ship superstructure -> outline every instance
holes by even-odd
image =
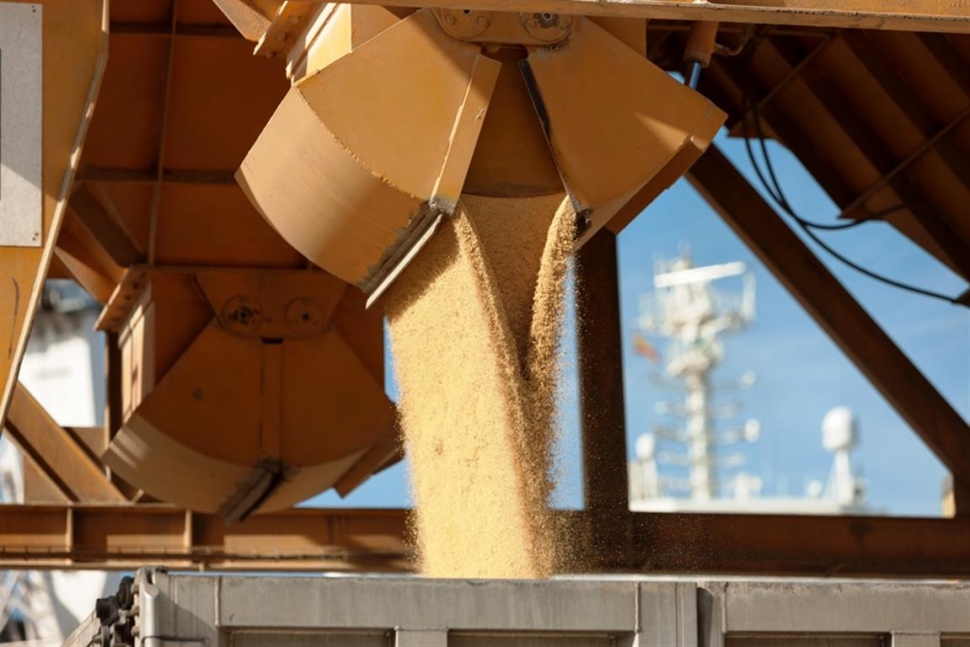
[[[854,473],[849,453],[858,441],[857,423],[851,410],[843,406],[831,410],[823,422],[823,445],[835,455],[827,484],[816,478],[805,483],[802,493],[781,491],[763,477],[744,470],[746,454],[739,448],[758,441],[762,425],[752,417],[740,423],[726,424],[737,418],[742,408],[740,401],[723,402],[720,396],[729,391],[740,392],[755,384],[755,374],[748,370],[733,382],[715,383],[711,377],[726,355],[722,336],[747,329],[755,320],[755,277],[743,261],[695,267],[688,248],[684,245],[676,259],[656,258],[653,293],[642,296],[636,343],[638,352],[663,368],[651,376],[654,384],[675,397],[655,403],[659,419],[636,443],[636,458],[630,465],[631,509],[647,511],[710,510],[832,514],[867,511],[864,481]],[[665,339],[663,351],[655,350],[648,337]],[[733,290],[721,287],[730,282],[741,286]]]

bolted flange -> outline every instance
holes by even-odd
[[[449,36],[461,40],[475,40],[484,34],[492,24],[492,12],[466,9],[440,9],[435,11],[435,15],[442,28]]]
[[[531,36],[544,43],[554,43],[563,40],[568,34],[572,25],[572,16],[545,12],[547,13],[520,13],[519,17],[526,30]]]
[[[237,295],[225,302],[220,318],[221,322],[226,329],[240,336],[251,337],[259,336],[260,329],[263,323],[262,309],[258,302],[244,295]]]
[[[550,45],[564,40],[569,34],[572,23],[572,17],[551,13],[522,13],[482,11],[467,9],[433,9],[433,13],[442,30],[451,37],[461,41],[499,45]]]

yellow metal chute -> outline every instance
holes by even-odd
[[[684,87],[611,32],[589,19],[549,16],[536,18],[487,12],[448,12],[425,9],[414,13],[295,84],[241,166],[238,178],[252,201],[282,236],[319,266],[372,294],[378,291],[423,244],[436,217],[451,215],[461,192],[505,198],[522,194],[522,189],[545,196],[566,190],[585,222],[579,245],[616,216],[639,211],[684,173],[709,144],[725,116],[701,95]]]

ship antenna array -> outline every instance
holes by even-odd
[[[739,478],[723,484],[719,477],[720,470],[737,468],[744,464],[744,455],[740,453],[718,456],[718,448],[743,441],[754,442],[761,429],[757,420],[749,420],[737,428],[718,432],[716,421],[737,416],[741,409],[740,403],[715,404],[717,392],[746,389],[754,383],[755,375],[748,370],[738,381],[728,384],[712,384],[711,373],[725,358],[721,335],[746,329],[755,319],[755,280],[753,274],[742,261],[695,268],[687,246],[682,246],[678,257],[670,261],[659,255],[655,260],[654,293],[641,297],[639,327],[642,333],[667,339],[662,375],[652,376],[655,382],[682,395],[682,401],[661,401],[656,404],[657,413],[678,422],[670,425],[658,424],[638,442],[638,452],[641,461],[684,467],[690,472],[688,480],[656,476],[654,489],[689,493],[691,500],[708,500],[718,497],[725,486],[735,489],[743,486]],[[741,277],[741,292],[728,292],[714,287],[714,282],[731,277]],[[643,342],[655,362],[661,360],[647,342]],[[672,450],[656,452],[661,443]]]

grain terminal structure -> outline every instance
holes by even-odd
[[[10,567],[132,567],[151,562],[175,567],[376,570],[409,570],[404,511],[310,511],[290,506],[328,487],[344,494],[402,456],[395,409],[383,392],[382,311],[464,217],[473,224],[475,254],[493,260],[521,245],[529,270],[503,277],[497,327],[508,326],[505,347],[528,356],[528,316],[519,322],[505,300],[523,299],[530,312],[547,231],[557,212],[576,214],[582,399],[583,423],[586,510],[556,515],[555,525],[580,545],[579,570],[824,575],[966,576],[970,570],[970,431],[964,421],[710,141],[723,122],[732,134],[774,137],[790,148],[851,220],[883,218],[965,279],[970,277],[970,39],[970,6],[961,0],[921,4],[899,0],[680,2],[672,0],[483,0],[345,4],[264,0],[50,0],[33,2],[0,2],[2,117],[0,124],[0,415],[39,476],[24,505],[0,508],[0,564]],[[942,520],[634,514],[627,510],[615,237],[655,196],[684,174],[857,365],[953,474],[956,518]],[[108,333],[108,416],[99,436],[60,428],[17,382],[17,371],[45,278],[74,278],[105,307],[98,326]],[[530,397],[526,387],[506,409],[522,412]],[[683,68],[694,90],[665,74]],[[516,227],[484,214],[519,215]]]

